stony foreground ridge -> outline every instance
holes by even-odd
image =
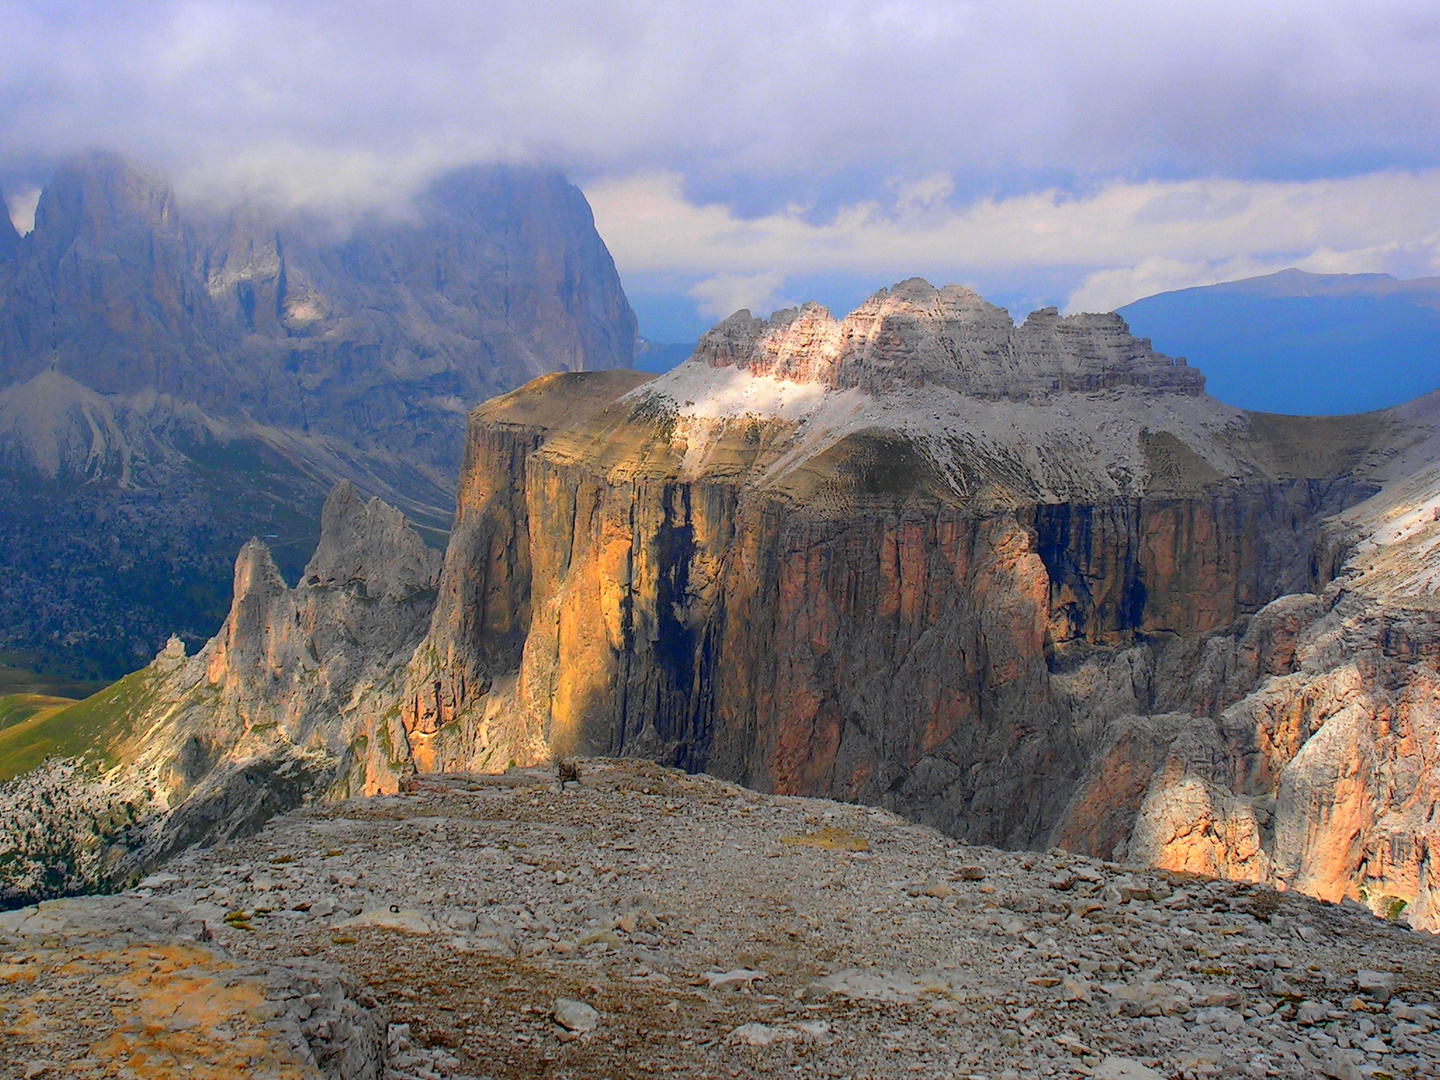
[[[274,818],[257,837],[185,854],[126,896],[61,901],[0,916],[0,1058],[20,1077],[221,1077],[244,1054],[250,1076],[331,1078],[745,1076],[1030,1078],[1431,1077],[1440,1054],[1440,955],[1434,939],[1397,930],[1354,905],[1330,906],[1265,888],[1136,870],[1060,852],[1010,853],[960,844],[878,809],[757,794],[730,784],[634,761],[582,761],[579,781],[558,788],[553,770],[418,779],[407,794],[328,804]]]
[[[500,771],[566,754],[643,757],[769,791],[877,805],[971,843],[1072,852],[1361,902],[1378,916],[1424,930],[1440,927],[1432,864],[1440,738],[1440,532],[1440,396],[1357,418],[1281,418],[1232,410],[1180,384],[1133,379],[1009,398],[983,398],[946,382],[988,370],[948,341],[1019,341],[971,294],[909,281],[867,303],[837,357],[876,373],[885,341],[890,374],[862,386],[826,381],[827,346],[790,347],[799,316],[783,315],[756,339],[789,358],[786,378],[700,356],[654,381],[623,371],[545,377],[472,412],[454,530],[438,577],[398,514],[337,490],[313,567],[291,591],[254,544],[237,565],[236,604],[223,632],[194,658],[170,654],[90,707],[127,718],[102,738],[134,821],[120,835],[89,811],[61,814],[82,863],[102,836],[115,879],[197,841],[231,836],[304,799],[394,792],[414,774]],[[1142,371],[1161,362],[1105,320],[1081,319],[1065,332],[1090,345],[1051,349],[1024,370],[1119,370]],[[7,792],[31,835],[50,814],[22,780]],[[40,864],[10,862],[16,895],[44,876]]]

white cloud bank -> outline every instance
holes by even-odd
[[[895,203],[857,202],[816,223],[799,206],[748,219],[719,203],[700,203],[687,198],[679,175],[663,173],[597,182],[586,189],[601,230],[623,273],[703,276],[693,292],[713,313],[747,293],[767,300],[778,293],[787,277],[828,273],[872,275],[878,281],[916,274],[959,281],[1018,270],[1075,270],[1081,282],[1068,298],[1068,310],[1108,310],[1157,291],[1228,280],[1294,266],[1318,272],[1392,272],[1404,277],[1440,272],[1440,169],[1411,172],[1387,171],[1343,179],[1279,182],[1222,179],[1108,183],[1077,197],[1050,190],[952,207],[902,187]],[[945,190],[944,182],[931,177],[920,193]]]
[[[13,225],[22,235],[33,230],[35,215],[42,189],[30,183],[11,193],[7,193],[4,201],[6,209]]]
[[[720,192],[741,179],[774,207],[817,186],[874,197],[885,177],[904,173],[913,206],[935,197],[934,178],[954,176],[962,191],[1034,188],[1035,175],[1060,181],[1099,176],[1315,176],[1384,165],[1440,166],[1440,12],[1432,0],[1315,3],[1311,0],[1106,0],[1015,0],[986,4],[934,0],[531,0],[524,4],[373,0],[154,0],[141,6],[104,0],[10,0],[0,6],[0,170],[43,169],[58,156],[101,145],[128,152],[173,176],[274,187],[300,200],[387,199],[421,174],[478,160],[539,160],[596,176],[675,170]]]
[[[945,0],[529,0],[524,4],[375,0],[157,0],[138,6],[103,0],[12,0],[0,4],[0,183],[11,196],[44,179],[61,157],[97,146],[119,150],[175,179],[183,198],[227,200],[246,193],[327,209],[404,208],[410,195],[438,173],[465,164],[502,161],[549,164],[584,179],[623,274],[676,271],[690,297],[711,314],[732,303],[775,304],[800,273],[843,271],[877,281],[916,273],[956,279],[1063,268],[1072,307],[1107,307],[1145,292],[1289,265],[1421,273],[1434,267],[1440,137],[1440,9],[1433,0],[1190,0],[1016,0],[985,4]]]

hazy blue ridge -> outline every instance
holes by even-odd
[[[636,343],[634,366],[636,370],[656,374],[665,373],[686,360],[693,352],[697,343],[658,343],[639,338]]]
[[[1258,411],[1320,415],[1360,412],[1396,405],[1440,387],[1440,281],[1399,281],[1384,275],[1311,275],[1292,270],[1260,278],[1157,294],[1118,309],[1136,335],[1150,338],[1159,353],[1183,357],[1207,376],[1207,391],[1222,402]]]

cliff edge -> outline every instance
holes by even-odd
[[[720,325],[685,364],[653,380],[620,371],[546,376],[471,412],[453,536],[429,602],[423,561],[375,551],[410,584],[363,611],[400,632],[354,633],[365,663],[342,660],[349,640],[312,633],[305,648],[289,627],[361,618],[319,605],[327,577],[286,590],[252,551],[228,628],[206,649],[207,687],[226,687],[228,715],[271,715],[292,745],[322,749],[327,764],[306,790],[351,793],[392,791],[417,772],[497,772],[564,754],[643,757],[769,791],[880,805],[968,842],[1068,850],[1365,902],[1375,913],[1433,930],[1440,922],[1431,886],[1437,740],[1440,397],[1354,417],[1304,418],[1245,413],[1205,397],[1201,375],[1153,352],[1113,317],[1034,315],[1020,326],[964,290],[912,281],[882,292],[839,323],[813,305],[760,323],[742,314]],[[350,565],[318,552],[314,566]]]

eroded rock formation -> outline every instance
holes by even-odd
[[[842,323],[813,306],[760,324],[743,314],[721,324],[690,362],[650,382],[624,372],[548,376],[472,412],[454,531],[429,612],[427,565],[399,525],[341,528],[357,511],[338,511],[304,581],[287,591],[256,547],[241,558],[232,620],[185,677],[228,695],[224,716],[272,716],[289,747],[314,747],[330,791],[392,791],[411,771],[496,771],[562,754],[643,756],[773,791],[879,804],[967,840],[1013,847],[1051,847],[1364,900],[1378,913],[1440,927],[1431,877],[1437,775],[1440,543],[1440,401],[1346,419],[1248,415],[1202,395],[1198,373],[1153,353],[1109,317],[1035,315],[1019,328],[969,292],[911,281],[879,294]],[[327,582],[362,579],[380,566],[401,567],[397,581],[359,594],[390,598],[373,609]],[[310,627],[351,625],[363,612],[376,634],[354,633],[362,663],[343,659],[347,643]],[[338,537],[388,536],[380,548]]]
[[[330,791],[392,790],[412,764],[393,704],[396,681],[430,623],[441,556],[426,546],[399,512],[375,499],[362,503],[351,484],[341,482],[324,504],[320,542],[299,583],[289,588],[262,541],[247,542],[235,564],[233,608],[218,634],[192,657],[174,637],[152,664],[75,708],[78,724],[100,715],[94,750],[105,762],[103,813],[92,808],[95,794],[75,779],[72,805],[51,812],[55,827],[74,832],[92,877],[114,881],[196,842],[209,843],[252,830],[281,810]],[[0,844],[23,861],[25,840],[7,827]],[[97,864],[91,848],[98,837],[110,850]],[[24,801],[26,777],[8,797]],[[0,894],[15,884],[10,875],[0,881]]]
[[[1358,597],[1357,529],[1414,469],[1433,459],[1433,405],[1356,418],[1308,419],[1248,415],[1203,397],[1199,373],[1153,353],[1111,317],[1034,315],[1021,328],[965,290],[905,282],[838,323],[813,305],[760,323],[742,312],[715,329],[688,364],[611,402],[610,388],[576,409],[580,384],[563,378],[528,387],[473,414],[459,517],[471,541],[451,548],[429,637],[413,665],[403,716],[419,768],[492,767],[553,751],[643,755],[775,791],[880,803],[968,839],[1012,846],[1064,846],[1249,880],[1276,880],[1328,898],[1359,894],[1428,926],[1428,824],[1416,815],[1434,775],[1414,741],[1432,728],[1433,628],[1400,597]]]

